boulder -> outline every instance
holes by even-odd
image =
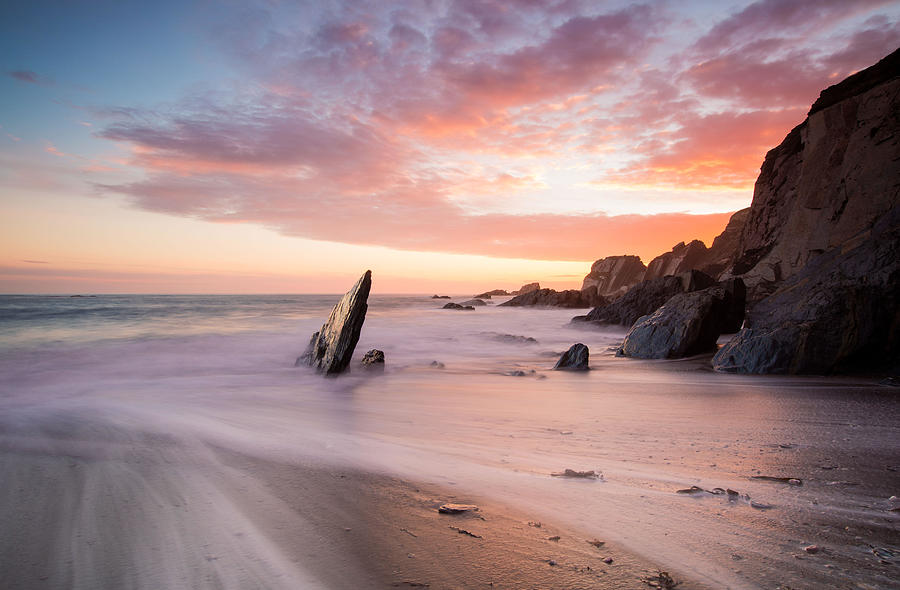
[[[643,280],[646,268],[638,256],[628,255],[605,257],[594,262],[589,273],[585,276],[581,289],[587,299],[597,296],[605,298],[614,298],[623,294],[627,289]]]
[[[743,229],[749,216],[750,208],[749,207],[734,213],[729,220],[723,232],[715,238],[711,246],[707,251],[697,269],[719,280],[724,279],[723,274],[730,271],[735,261],[737,254]]]
[[[589,351],[588,347],[581,343],[576,343],[570,347],[567,351],[562,354],[552,370],[562,370],[583,371],[589,369]]]
[[[675,295],[653,313],[639,318],[627,335],[619,352],[624,356],[642,358],[678,358],[715,350],[716,342],[724,327],[730,327],[734,320],[735,297],[743,294],[738,287],[740,279],[736,279],[729,286],[719,285],[698,291],[686,292]],[[743,306],[743,297],[739,304]]]
[[[372,349],[365,354],[361,360],[361,363],[365,369],[382,371],[384,370],[385,362],[384,352],[376,349]]]
[[[712,365],[716,370],[741,373],[822,374],[865,371],[872,372],[900,370],[900,205],[881,218],[871,231],[864,232],[856,244],[836,247],[811,260],[804,268],[783,282],[773,294],[763,299],[751,309],[744,328],[715,355]]]
[[[538,282],[526,284],[520,287],[517,291],[513,291],[510,295],[519,295],[528,293],[534,291],[540,290],[540,284]]]
[[[585,316],[578,316],[572,321],[585,321],[606,324],[616,324],[631,327],[639,317],[652,313],[676,294],[699,290],[716,284],[712,278],[698,271],[691,271],[675,276],[668,276],[642,282],[632,287],[620,298],[607,305],[596,307]]]
[[[687,245],[683,242],[678,244],[669,252],[656,257],[649,263],[643,279],[649,280],[677,274],[699,268],[708,254],[708,250],[703,242],[699,240],[693,240]]]
[[[461,305],[453,302],[449,302],[442,307],[442,309],[463,310],[474,310],[475,308],[470,305]]]
[[[474,298],[461,303],[462,306],[484,306],[488,304],[480,298]]]
[[[823,91],[804,121],[790,132],[779,146],[767,153],[755,186],[753,200],[741,238],[732,274],[742,276],[748,288],[748,298],[754,303],[778,289],[780,283],[798,272],[813,258],[834,248],[843,247],[862,232],[870,230],[874,223],[896,205],[900,182],[898,163],[900,153],[900,49],[874,65]]]
[[[306,365],[311,366],[324,375],[335,375],[344,371],[348,366],[361,332],[367,309],[367,300],[371,286],[371,271],[367,270],[350,291],[348,291],[334,307],[328,319],[319,331],[313,334],[305,352],[294,365]]]
[[[538,306],[572,308],[587,308],[597,304],[599,297],[595,296],[590,299],[586,298],[582,291],[574,290],[556,291],[552,289],[539,289],[515,296],[507,302],[500,304],[500,306]]]

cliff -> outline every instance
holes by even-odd
[[[815,256],[846,243],[870,228],[897,203],[900,186],[898,140],[900,129],[900,110],[898,106],[900,54],[898,50],[877,64],[822,92],[805,121],[792,130],[780,145],[767,154],[755,187],[753,199],[733,267],[733,274],[742,276],[754,301],[774,291],[779,283],[799,271]]]
[[[715,356],[714,367],[720,370],[759,373],[826,373],[862,370],[900,370],[900,314],[897,309],[900,290],[900,69],[900,49],[873,66],[822,92],[805,121],[792,130],[780,145],[767,154],[756,187],[732,272],[743,277],[753,304],[744,329]]]

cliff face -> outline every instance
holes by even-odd
[[[716,369],[741,372],[824,373],[839,371],[900,369],[900,160],[900,49],[873,66],[824,91],[804,122],[789,133],[781,145],[766,154],[732,272],[746,281],[751,299],[755,299],[744,329],[714,357]]]
[[[791,131],[782,143],[767,154],[755,187],[753,200],[741,237],[733,273],[743,277],[754,300],[773,292],[779,283],[799,271],[814,257],[858,237],[897,204],[900,187],[900,89],[900,54],[899,50],[877,64],[824,91],[805,121]]]

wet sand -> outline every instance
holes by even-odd
[[[313,464],[285,463],[157,433],[125,430],[102,419],[61,415],[52,421],[31,425],[27,433],[14,428],[3,429],[0,470],[4,475],[0,520],[1,587],[12,589],[110,588],[639,588],[659,574],[653,564],[630,555],[610,541],[598,548],[587,542],[595,539],[547,521],[538,521],[489,499],[348,468],[329,468]],[[447,503],[476,503],[479,510],[456,515],[440,514],[437,507]],[[678,587],[702,588],[692,583]]]

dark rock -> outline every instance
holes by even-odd
[[[500,289],[496,289],[477,295],[473,296],[476,298],[483,299],[489,299],[493,296],[508,296],[511,294],[505,290]]]
[[[384,371],[385,359],[383,351],[375,349],[372,349],[365,354],[360,363],[368,370],[377,370]]]
[[[592,470],[586,471],[578,471],[567,468],[562,472],[557,472],[551,473],[551,476],[557,477],[581,478],[586,479],[597,479],[601,478],[601,475]]]
[[[834,248],[814,258],[801,270],[782,283],[776,292],[756,304],[749,313],[744,328],[715,355],[712,366],[719,371],[751,373],[788,373],[822,374],[863,371],[894,371],[900,368],[900,205],[882,217],[871,230],[863,232],[854,246],[848,244]]]
[[[740,244],[743,229],[749,216],[750,208],[745,208],[733,214],[729,220],[725,230],[718,236],[714,240],[697,269],[713,277],[721,280],[723,273],[730,270],[734,264]]]
[[[730,290],[724,286],[716,286],[698,291],[681,293],[674,296],[652,314],[639,318],[624,340],[621,351],[624,356],[640,358],[678,358],[715,350],[716,342],[724,327],[731,327],[735,320],[735,289],[743,295],[741,279],[730,280]],[[739,304],[742,312],[743,302],[742,298]]]
[[[509,294],[511,295],[519,295],[528,293],[534,291],[540,290],[540,284],[536,282],[535,283],[531,283],[523,285],[517,290]]]
[[[707,256],[708,250],[703,242],[699,240],[693,240],[687,245],[683,242],[679,243],[669,252],[656,257],[648,265],[643,280],[651,280],[693,270],[699,268]]]
[[[438,295],[436,294],[432,296],[432,299],[451,299],[451,297],[450,296],[442,295]]]
[[[851,246],[854,238],[871,229],[874,223],[896,205],[900,182],[898,163],[900,155],[900,49],[877,64],[822,92],[806,120],[791,131],[780,145],[767,154],[755,187],[751,208],[742,236],[733,274],[742,276],[748,288],[748,298],[754,303],[775,291],[781,282],[798,272],[812,259],[834,248]]]
[[[429,366],[433,368],[441,369],[445,369],[445,364],[439,361],[435,360],[431,362]]]
[[[468,505],[462,504],[449,503],[441,505],[438,509],[438,513],[449,514],[459,514],[478,511],[480,509],[475,505]]]
[[[598,296],[611,299],[621,295],[631,286],[640,282],[644,279],[646,268],[638,256],[628,255],[612,256],[597,260],[592,264],[590,273],[585,276],[581,289],[587,299]]]
[[[465,301],[461,303],[461,305],[466,306],[483,306],[487,305],[486,302],[480,299],[476,298]]]
[[[581,343],[576,343],[570,347],[567,351],[562,354],[553,369],[556,370],[571,370],[580,371],[589,369],[589,351],[588,347]]]
[[[317,371],[326,375],[335,375],[345,370],[348,366],[361,332],[367,309],[367,300],[371,286],[371,271],[367,270],[350,291],[347,292],[333,309],[328,319],[319,332],[314,333],[303,356],[298,359],[298,363],[315,367]]]
[[[538,306],[572,308],[587,308],[592,306],[592,302],[588,301],[584,296],[582,291],[573,290],[557,291],[550,289],[539,289],[516,296],[499,306]]]
[[[595,307],[591,312],[584,316],[582,321],[632,326],[638,318],[652,313],[676,294],[694,291],[710,287],[716,283],[712,278],[698,271],[691,271],[675,276],[662,277],[649,281],[644,281],[630,288],[626,294],[608,305]]]
[[[476,309],[473,306],[469,305],[466,306],[451,302],[444,305],[442,309],[465,310],[472,310]]]

